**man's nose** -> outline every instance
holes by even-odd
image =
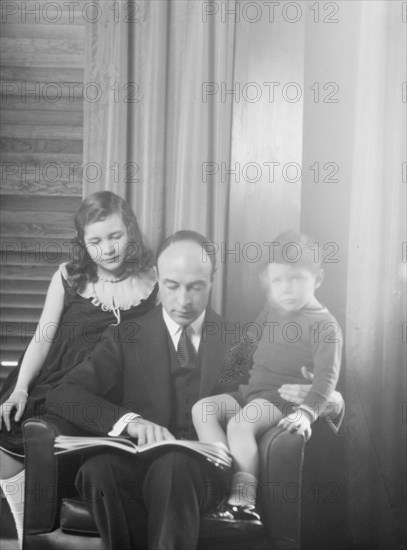
[[[185,306],[189,304],[190,302],[190,294],[187,289],[180,287],[178,291],[178,301],[180,305]]]

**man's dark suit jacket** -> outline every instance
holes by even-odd
[[[47,403],[49,413],[61,416],[88,432],[100,434],[106,434],[120,417],[129,412],[137,412],[146,419],[169,429],[171,421],[171,381],[169,345],[172,345],[163,317],[161,306],[157,306],[142,318],[124,323],[116,327],[111,327],[106,331],[88,359],[74,368],[64,380],[49,393]],[[238,344],[239,334],[235,334],[235,325],[230,325],[212,310],[207,308],[203,328],[200,351],[202,372],[199,393],[199,399],[235,389],[237,380],[222,384],[220,380],[226,364],[229,368],[237,358],[241,370],[242,354]]]

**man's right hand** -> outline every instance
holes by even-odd
[[[129,422],[127,426],[127,431],[131,438],[138,438],[138,445],[143,445],[166,440],[175,440],[175,438],[167,428],[161,426],[140,417]]]

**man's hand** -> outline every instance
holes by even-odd
[[[7,431],[10,431],[11,426],[10,421],[10,417],[13,410],[15,409],[15,414],[14,419],[17,423],[20,420],[23,413],[24,412],[28,397],[26,393],[22,391],[18,390],[12,392],[7,400],[0,407],[0,431],[2,428],[2,420],[6,426]]]
[[[278,390],[281,397],[287,401],[301,405],[307,396],[312,384],[283,384]],[[320,412],[320,417],[328,416],[332,417],[340,414],[344,406],[344,401],[340,392],[334,390],[329,397],[328,404]],[[301,369],[302,376],[308,381],[312,382],[314,375],[303,366]]]
[[[138,445],[143,445],[166,440],[175,440],[175,437],[170,433],[168,429],[140,417],[129,422],[127,426],[127,431],[130,436],[138,439]]]
[[[311,422],[309,418],[300,410],[284,417],[279,421],[278,425],[284,428],[291,433],[297,433],[300,435],[304,435],[306,441],[310,438],[311,434]]]
[[[287,401],[294,403],[299,404],[299,405],[303,403],[311,387],[311,384],[283,384],[278,390],[281,397]],[[304,378],[312,383],[313,378],[313,374],[307,370],[304,365],[301,369],[301,373]]]

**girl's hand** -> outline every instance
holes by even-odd
[[[0,429],[2,429],[2,422],[4,421],[8,432],[11,428],[10,420],[10,416],[13,410],[13,409],[17,409],[14,418],[17,423],[20,419],[25,409],[28,398],[28,396],[26,392],[22,390],[14,390],[10,395],[8,399],[1,405],[0,410]]]
[[[311,422],[307,415],[303,414],[297,414],[302,411],[297,411],[286,416],[279,421],[278,425],[284,428],[291,433],[297,433],[304,436],[306,441],[310,438],[312,432],[311,429]]]

